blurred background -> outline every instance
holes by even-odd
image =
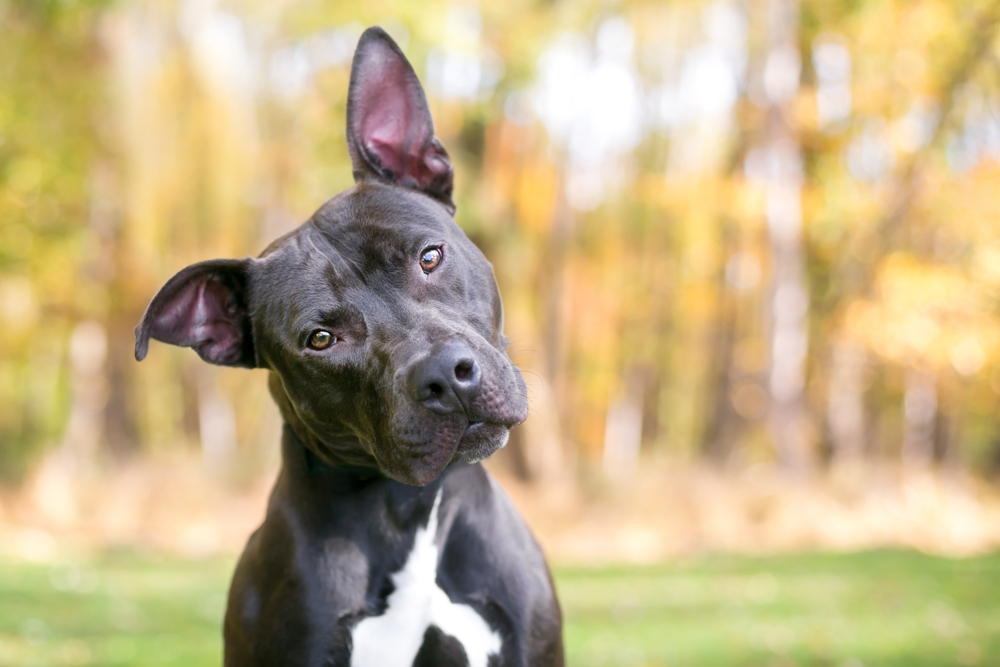
[[[133,359],[133,330],[151,296],[175,271],[202,259],[254,255],[353,182],[343,133],[350,58],[363,27],[379,23],[398,41],[424,82],[439,136],[455,162],[459,223],[492,261],[504,298],[511,353],[530,385],[531,417],[488,464],[523,511],[553,562],[566,610],[571,664],[997,664],[1000,654],[1000,456],[1000,2],[975,0],[459,0],[330,2],[323,0],[0,0],[0,563],[0,664],[218,664],[218,624],[233,559],[259,520],[277,469],[280,419],[266,391],[265,372],[212,368],[189,351],[156,344],[142,365]]]

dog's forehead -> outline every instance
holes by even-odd
[[[294,320],[349,302],[364,309],[389,307],[410,292],[405,288],[422,250],[430,246],[445,245],[450,265],[477,267],[471,274],[481,278],[471,280],[467,271],[450,272],[447,281],[452,298],[462,301],[485,299],[492,311],[496,288],[488,262],[464,234],[443,206],[423,194],[400,187],[375,183],[362,183],[328,201],[302,226],[271,244],[264,252],[255,268],[253,283],[267,288],[254,289],[256,305],[269,311],[280,310],[286,319]]]
[[[420,244],[430,237],[450,236],[458,230],[451,217],[440,204],[424,195],[402,187],[370,182],[363,182],[327,202],[314,215],[312,221],[320,231],[329,236],[334,243],[345,250],[376,251],[378,245]]]
[[[329,278],[340,277],[339,283],[352,277],[361,278],[384,272],[414,259],[414,254],[427,246],[462,239],[464,235],[440,204],[421,194],[400,187],[371,183],[362,183],[328,201],[302,226],[271,244],[262,255],[272,270],[293,270],[301,275],[321,273]]]

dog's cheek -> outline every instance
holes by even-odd
[[[384,442],[391,437],[391,415],[382,401],[378,400],[377,396],[359,392],[351,403],[351,411],[356,417],[356,428],[364,435],[363,439],[375,443]]]
[[[526,386],[519,372],[506,355],[497,352],[487,357],[488,362],[483,375],[483,385],[472,406],[475,414],[488,421],[500,421],[506,423],[519,423],[527,417],[527,391]]]
[[[523,415],[526,420],[528,411],[528,397],[527,386],[520,371],[511,363],[511,367],[517,400],[517,404]]]
[[[506,387],[507,403],[508,408],[516,418],[522,421],[527,417],[528,406],[527,393],[527,386],[519,370],[508,357],[504,353],[503,360],[506,373],[504,374]]]

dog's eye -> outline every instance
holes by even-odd
[[[424,250],[421,254],[419,263],[422,269],[425,273],[429,273],[435,269],[440,263],[442,259],[442,253],[440,247],[431,247]]]
[[[337,337],[325,330],[317,330],[311,334],[308,341],[308,345],[311,349],[318,350],[326,349],[337,341]]]

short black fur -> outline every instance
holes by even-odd
[[[136,359],[145,357],[150,338],[193,348],[211,364],[267,369],[269,387],[284,420],[281,469],[262,526],[251,536],[234,575],[224,627],[226,666],[350,665],[353,630],[363,619],[385,613],[395,574],[402,568],[439,495],[437,584],[454,603],[471,606],[501,638],[501,651],[488,659],[491,666],[562,666],[561,614],[543,554],[522,519],[479,462],[504,445],[509,429],[527,417],[526,389],[520,374],[506,354],[501,300],[490,265],[455,223],[451,163],[435,135],[422,88],[399,49],[383,31],[374,27],[363,34],[355,56],[348,102],[348,142],[357,185],[327,202],[304,225],[274,242],[257,258],[207,261],[182,270],[155,296],[136,330]],[[460,642],[431,625],[413,664],[462,666],[468,662]],[[441,249],[442,261],[430,273],[420,269],[419,254],[431,246]],[[328,331],[337,342],[319,351],[306,345],[314,330]]]

